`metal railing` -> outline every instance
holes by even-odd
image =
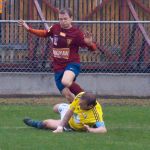
[[[86,49],[80,48],[79,54],[80,54],[82,72],[88,73],[89,72],[97,73],[98,72],[105,72],[112,73],[118,72],[122,73],[124,72],[131,73],[140,72],[144,73],[150,72],[150,21],[73,21],[73,24],[77,25],[83,32],[87,30],[93,33],[94,40],[97,44],[97,53],[92,53]],[[50,51],[49,38],[40,38],[34,35],[29,33],[22,28],[18,27],[17,20],[1,20],[0,23],[0,72],[52,72],[52,51]],[[45,29],[42,21],[35,20],[33,21],[27,21],[28,24],[34,28],[41,29]],[[45,21],[49,26],[59,21]],[[139,27],[142,26],[143,30]]]

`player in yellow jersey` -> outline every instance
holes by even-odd
[[[49,120],[39,121],[35,121],[28,118],[25,118],[24,121],[25,124],[30,126],[42,129],[43,128],[52,129],[54,133],[57,133],[65,131],[84,131],[96,133],[106,133],[107,131],[103,119],[103,114],[101,105],[100,105],[96,99],[96,97],[94,94],[87,92],[81,92],[76,96],[74,100],[70,105],[68,104],[62,103],[64,104],[57,104],[54,108],[54,110],[59,112],[61,116],[61,120],[47,119]]]

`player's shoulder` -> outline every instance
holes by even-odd
[[[95,108],[98,110],[102,110],[102,108],[101,104],[97,101],[96,100],[96,104]]]
[[[55,30],[60,29],[60,24],[56,23],[58,24],[54,24],[49,27],[50,30]]]
[[[80,99],[85,92],[81,92],[77,95],[76,96],[74,99],[74,101],[76,101]]]
[[[81,34],[83,32],[78,28],[80,27],[78,27],[74,25],[73,25],[71,29],[72,30],[77,33]]]
[[[60,25],[58,24],[53,24],[55,25],[51,25],[48,30],[48,32],[56,30],[59,30],[60,29]]]
[[[52,25],[52,28],[58,29],[61,28],[59,23]]]
[[[79,102],[80,99],[85,92],[82,92],[77,95],[75,97],[72,103],[71,102],[70,108],[76,108],[74,107],[78,106]]]

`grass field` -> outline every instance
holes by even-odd
[[[40,130],[33,128],[28,127],[23,124],[22,120],[25,116],[29,116],[33,118],[38,120],[50,118],[58,118],[59,116],[52,111],[52,105],[50,104],[17,104],[10,104],[0,103],[0,150],[49,150],[47,149],[54,150],[121,150],[141,150],[145,149],[146,150],[150,149],[150,105],[146,105],[142,106],[138,105],[121,105],[123,106],[117,105],[114,106],[110,105],[103,105],[104,118],[106,126],[108,130],[108,134],[94,134],[88,133],[70,132],[66,132],[62,134],[55,134],[48,130]]]

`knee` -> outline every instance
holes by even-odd
[[[47,120],[44,120],[43,122],[44,128],[47,128],[49,123]]]
[[[53,111],[57,113],[58,113],[58,109],[60,104],[57,104],[53,106]]]
[[[44,120],[43,122],[44,128],[48,129],[52,129],[53,123],[53,119],[47,119],[49,120]]]
[[[62,79],[62,81],[61,81],[64,86],[66,87],[70,87],[72,83],[73,82],[68,80]]]

